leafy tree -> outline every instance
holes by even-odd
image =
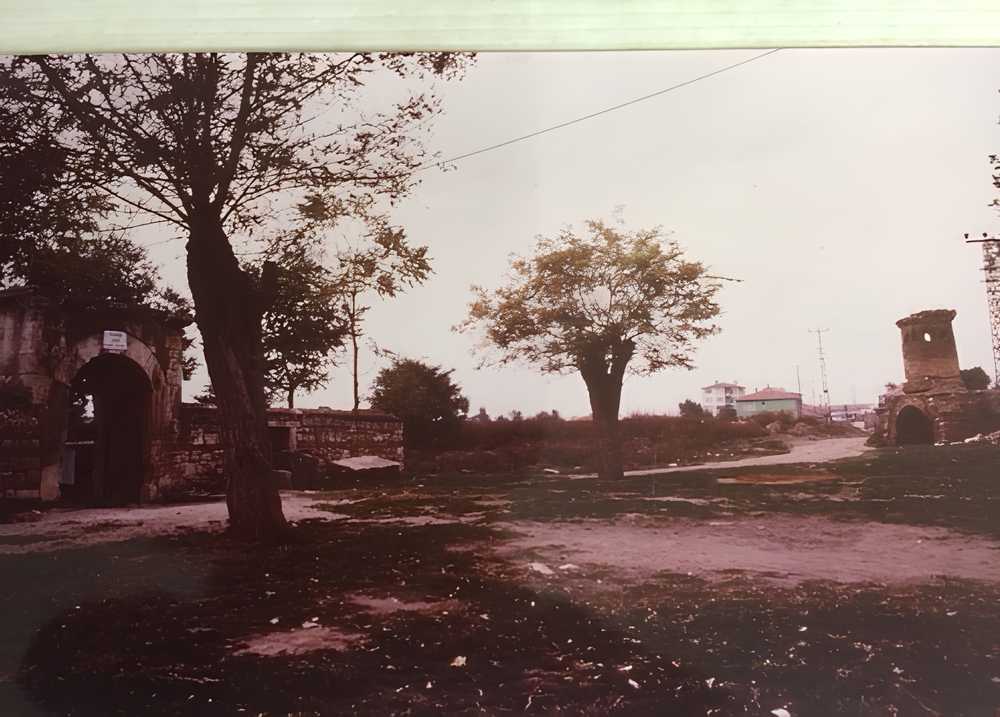
[[[196,344],[196,338],[186,335],[182,338],[182,349],[184,356],[182,360],[182,380],[187,382],[191,380],[200,363],[196,356],[190,355],[189,352]]]
[[[315,226],[352,215],[371,222],[410,189],[425,153],[413,133],[441,108],[435,97],[405,88],[408,79],[433,76],[452,77],[461,71],[465,56],[450,54],[235,54],[203,53],[107,56],[77,55],[19,57],[0,61],[0,101],[20,133],[16,148],[29,148],[37,138],[46,142],[65,171],[55,179],[61,197],[86,197],[95,193],[113,212],[128,227],[137,214],[186,236],[187,274],[206,363],[219,403],[231,529],[245,537],[264,538],[283,532],[286,525],[277,488],[270,480],[270,451],[266,436],[265,362],[261,320],[275,292],[274,266],[266,263],[261,272],[248,271],[234,252],[233,238],[267,235],[295,208],[308,207],[308,221]],[[386,81],[382,99],[400,86],[403,99],[358,113],[357,102],[365,95],[366,80],[380,69],[401,79],[394,84]]]
[[[534,416],[534,420],[542,422],[559,422],[562,420],[558,411],[553,409],[551,412],[541,411]]]
[[[271,255],[276,267],[274,299],[263,315],[263,341],[266,360],[266,382],[270,393],[282,394],[289,408],[294,408],[295,393],[299,391],[311,392],[325,385],[334,362],[334,353],[341,345],[347,329],[337,301],[340,291],[335,277],[309,249],[300,245],[286,245]]]
[[[964,369],[960,370],[961,381],[968,390],[984,390],[988,388],[990,384],[990,377],[981,366],[977,366],[970,369]]]
[[[349,248],[340,253],[341,274],[338,280],[345,298],[342,307],[347,323],[347,331],[351,344],[353,388],[353,408],[356,412],[360,405],[359,382],[359,339],[363,335],[362,326],[365,315],[370,307],[362,301],[365,295],[373,293],[380,298],[393,298],[405,288],[423,282],[431,271],[427,256],[427,247],[410,247],[402,230],[380,225],[373,234],[370,246]]]
[[[0,84],[0,280],[7,284],[24,280],[31,258],[37,251],[50,250],[66,237],[77,237],[98,231],[100,217],[110,209],[110,203],[95,188],[76,185],[72,182],[70,156],[57,140],[68,124],[49,112],[40,104],[27,104],[19,101],[29,92],[25,79],[9,73]]]
[[[212,385],[209,383],[204,386],[201,394],[194,396],[194,399],[198,404],[206,406],[217,406],[217,399]]]
[[[501,365],[524,360],[549,373],[579,372],[587,388],[598,438],[598,464],[601,477],[623,476],[622,443],[619,422],[620,397],[626,371],[643,375],[671,367],[691,368],[694,342],[718,330],[712,321],[720,311],[714,299],[719,287],[700,263],[688,261],[675,242],[665,241],[660,229],[630,231],[598,221],[589,221],[582,236],[568,227],[555,238],[540,238],[533,258],[514,258],[508,285],[491,293],[474,286],[475,299],[460,330],[481,329],[487,344],[497,349]]]
[[[737,412],[734,406],[723,406],[718,409],[717,416],[721,421],[733,421],[737,419]]]
[[[161,287],[158,273],[148,260],[144,249],[120,233],[100,233],[88,235],[63,237],[59,242],[44,242],[34,247],[24,246],[17,260],[10,265],[3,283],[30,285],[43,295],[64,305],[79,309],[94,309],[143,306],[163,311],[174,316],[186,316],[190,310],[188,301],[173,290]]]
[[[417,447],[427,446],[453,434],[468,411],[469,402],[461,393],[461,388],[451,380],[452,371],[410,359],[396,359],[390,367],[381,370],[376,377],[370,399],[373,407],[396,416],[403,421],[406,444]]]
[[[680,416],[687,418],[701,419],[705,417],[707,414],[705,410],[700,404],[689,399],[679,404],[679,410]]]

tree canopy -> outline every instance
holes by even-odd
[[[698,403],[689,399],[687,399],[678,405],[679,411],[679,415],[686,418],[701,419],[711,415]]]
[[[579,371],[587,387],[594,418],[601,438],[602,475],[614,476],[622,474],[618,422],[622,383],[626,373],[647,374],[671,367],[691,368],[695,342],[717,331],[713,321],[720,311],[715,299],[719,286],[700,263],[687,260],[677,243],[666,238],[659,228],[632,231],[597,220],[587,222],[582,235],[567,227],[556,238],[539,238],[534,256],[513,258],[507,284],[492,292],[476,286],[468,317],[457,329],[480,331],[483,338],[482,351],[502,364],[524,361],[538,366],[543,372]]]
[[[970,390],[983,390],[988,388],[991,382],[990,377],[982,367],[978,366],[972,368],[960,370],[960,375],[963,385]]]
[[[431,272],[426,247],[410,245],[401,229],[381,224],[370,233],[371,242],[360,246],[356,245],[341,250],[338,257],[340,267],[338,281],[343,298],[342,309],[351,343],[352,352],[353,410],[358,410],[360,402],[359,375],[359,340],[363,333],[363,324],[365,316],[370,307],[365,303],[365,296],[371,292],[380,298],[392,298],[404,289],[423,282]]]
[[[500,363],[523,361],[538,365],[545,373],[578,370],[596,358],[609,366],[627,364],[631,372],[644,375],[672,366],[691,368],[695,341],[718,331],[712,322],[720,310],[714,299],[720,284],[706,277],[704,265],[686,260],[677,242],[666,240],[660,228],[630,232],[600,221],[588,221],[586,234],[580,235],[567,227],[555,238],[539,237],[534,257],[513,259],[508,284],[491,293],[476,286],[468,318],[458,329],[482,328],[488,349],[498,349]]]
[[[272,397],[286,399],[287,406],[293,409],[296,392],[312,392],[325,385],[334,362],[335,353],[342,343],[347,331],[346,319],[339,304],[341,288],[334,273],[307,247],[287,244],[269,257],[276,267],[274,297],[263,316],[263,341],[266,360],[267,386]]]
[[[381,370],[375,379],[370,399],[373,407],[396,416],[403,421],[407,446],[424,447],[450,435],[458,426],[460,421],[468,412],[469,402],[451,378],[452,371],[411,359],[396,359],[391,366]]]

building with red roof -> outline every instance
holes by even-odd
[[[789,414],[797,420],[802,414],[802,398],[800,393],[790,392],[783,389],[768,386],[763,389],[745,395],[735,400],[737,415],[742,418],[769,412],[784,412]]]

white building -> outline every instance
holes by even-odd
[[[727,406],[735,408],[735,401],[745,395],[745,387],[735,383],[717,382],[713,384],[702,388],[702,397],[701,404],[703,408],[713,414],[717,414],[720,409]]]

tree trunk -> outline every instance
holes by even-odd
[[[207,209],[206,216],[192,217],[187,253],[188,279],[194,301],[196,321],[202,337],[206,363],[219,408],[230,527],[235,534],[245,538],[258,540],[278,538],[287,527],[276,482],[272,480],[270,448],[266,433],[266,403],[264,385],[264,360],[261,336],[262,294],[251,278],[240,267],[218,217]]]
[[[609,366],[603,352],[583,357],[578,365],[588,390],[596,436],[598,476],[603,479],[620,479],[624,477],[624,459],[619,417],[621,395],[625,370],[634,352],[634,344],[626,342],[613,353]]]
[[[295,388],[288,388],[287,399],[287,407],[290,409],[294,409]]]
[[[351,298],[350,331],[353,354],[353,411],[358,412],[360,403],[359,394],[359,379],[358,375],[359,365],[358,356],[359,350],[358,346],[357,315],[357,305],[356,301],[357,295],[352,293]]]
[[[620,404],[621,384],[616,385],[610,377],[604,376],[587,382],[587,384],[596,436],[596,456],[599,476],[603,479],[617,479],[624,477],[623,452],[618,412]]]

